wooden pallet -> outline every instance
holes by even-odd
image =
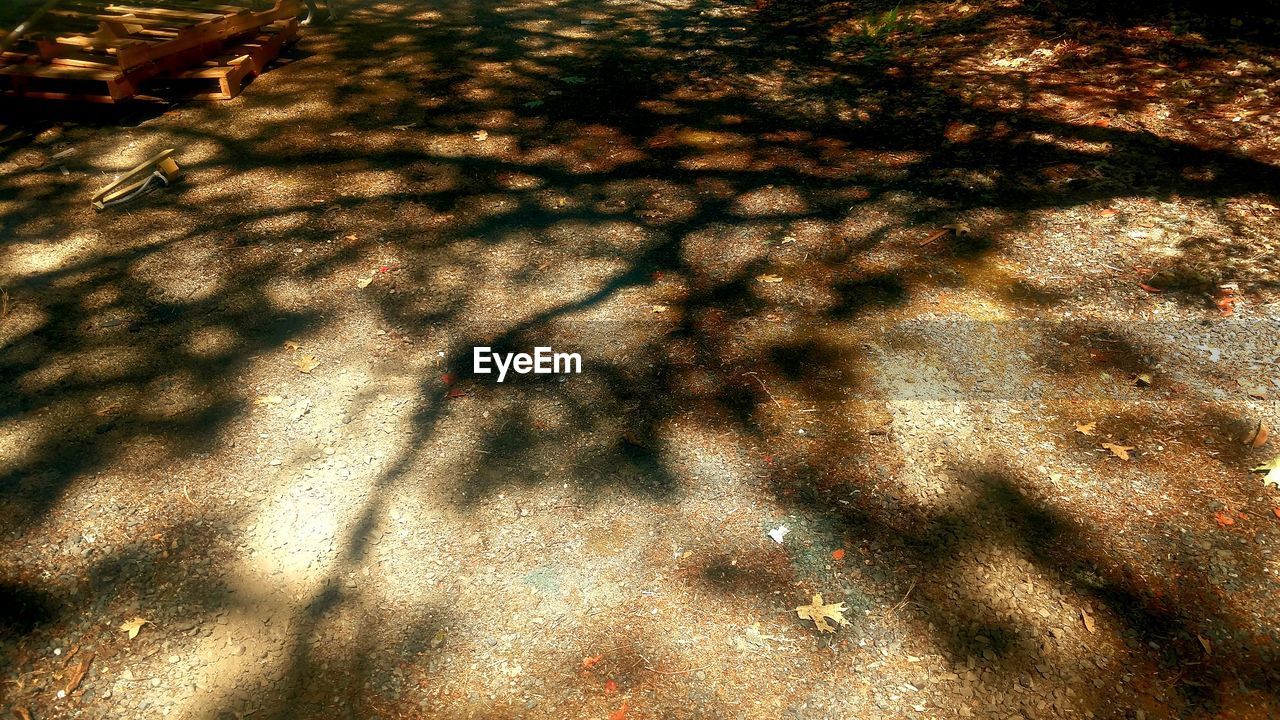
[[[268,31],[229,48],[220,55],[174,75],[157,78],[146,86],[146,93],[205,100],[229,100],[238,96],[247,82],[264,72],[286,46],[296,38],[298,30],[298,20],[290,21],[270,27]]]
[[[39,26],[43,32],[0,56],[0,93],[11,96],[113,103],[139,96],[146,86],[158,86],[163,81],[177,88],[212,84],[213,88],[183,95],[227,99],[237,96],[246,80],[259,74],[297,34],[298,0],[276,0],[272,8],[258,13],[246,7],[208,3],[197,0],[144,0],[145,5],[109,4],[87,0],[66,0],[50,12],[52,26]]]

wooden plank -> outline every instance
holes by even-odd
[[[89,23],[109,24],[123,26],[131,25],[146,28],[162,28],[176,30],[180,30],[190,26],[177,24],[170,20],[140,17],[133,15],[113,15],[98,13],[89,13],[73,10],[57,10],[49,12],[52,16],[82,21]]]
[[[229,16],[221,20],[194,26],[171,41],[138,48],[121,48],[116,56],[121,67],[126,69],[147,62],[152,62],[168,54],[220,40],[228,40],[237,36],[249,34],[273,22],[295,17],[300,9],[298,0],[277,0],[271,9],[258,13]]]
[[[111,4],[104,7],[103,11],[137,15],[141,17],[153,17],[195,22],[219,19],[227,17],[227,13],[215,13],[168,9],[152,6],[135,6]]]

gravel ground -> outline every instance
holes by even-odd
[[[431,3],[398,0],[355,6],[341,23],[313,28],[290,58],[232,102],[135,111],[109,126],[25,121],[0,133],[0,285],[6,292],[0,339],[0,699],[16,718],[35,718],[1119,718],[1278,717],[1280,489],[1250,470],[1277,455],[1275,443],[1245,440],[1280,423],[1280,258],[1276,56],[1269,46],[1155,25],[1102,26],[1020,5],[916,4],[889,30],[847,19],[800,29],[775,24],[770,5],[526,0]],[[165,147],[177,147],[184,181],[123,208],[95,215],[86,200],[107,178]],[[583,374],[494,381],[469,370],[473,346],[581,352]],[[844,606],[845,623],[826,634],[795,613],[815,595]]]

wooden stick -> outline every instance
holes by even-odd
[[[46,0],[46,2],[24,21],[15,28],[12,32],[0,39],[0,54],[2,54],[10,48],[13,44],[30,30],[42,17],[56,6],[62,0]]]

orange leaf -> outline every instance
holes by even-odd
[[[1225,527],[1230,526],[1235,524],[1235,520],[1225,513],[1219,512],[1215,514],[1215,518],[1219,525]]]
[[[1143,290],[1150,293],[1160,293],[1164,291],[1159,288],[1141,282],[1137,285]]]
[[[1277,508],[1273,508],[1273,512],[1279,519],[1280,517],[1280,507],[1275,507]]]
[[[618,709],[609,715],[608,720],[624,720],[629,707],[627,702],[625,702]]]
[[[604,685],[604,691],[606,695],[611,695],[617,691],[617,686],[616,682],[612,680],[608,680]]]
[[[1099,212],[1100,217],[1108,218],[1113,217],[1118,214],[1118,211],[1113,208],[1105,208]]]
[[[835,549],[831,554],[832,558],[836,560],[843,560],[846,552],[842,549]]]
[[[600,654],[593,657],[584,658],[582,662],[582,669],[587,670],[591,669],[602,660],[603,656],[604,655]]]

